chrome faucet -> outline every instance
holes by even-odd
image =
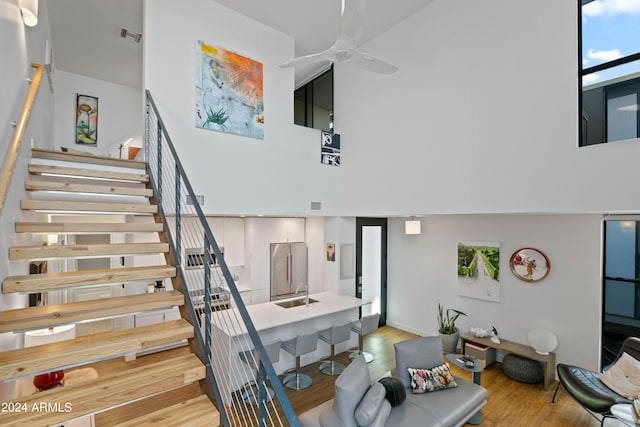
[[[306,292],[305,300],[305,304],[308,308],[309,302],[309,288],[304,282],[300,282],[300,284],[296,287],[295,294],[297,295],[302,287],[304,287],[304,289]]]

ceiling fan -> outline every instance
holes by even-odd
[[[391,74],[398,70],[397,67],[358,50],[357,45],[364,27],[365,10],[365,0],[343,0],[343,9],[338,37],[335,43],[325,51],[296,58],[279,65],[283,68],[310,64],[325,61],[329,61],[335,63],[351,61],[358,67],[373,72],[385,74]]]

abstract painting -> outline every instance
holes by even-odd
[[[500,256],[500,244],[496,242],[467,241],[458,243],[457,259],[458,291],[459,295],[496,302],[500,302],[500,287],[499,278]]]
[[[76,131],[75,144],[92,145],[97,145],[98,115],[98,98],[92,96],[80,95],[78,93],[76,100]]]
[[[196,60],[196,92],[195,119],[197,127],[260,139],[264,137],[263,64],[254,60],[217,46],[210,45],[202,41],[198,41]]]
[[[340,166],[340,136],[339,134],[323,131],[321,133],[321,163],[329,165]]]

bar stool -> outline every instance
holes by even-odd
[[[311,353],[317,349],[318,331],[316,329],[312,332],[304,334],[300,334],[296,337],[282,343],[282,349],[296,357],[296,361],[295,374],[291,374],[286,376],[283,381],[283,385],[291,389],[299,390],[309,387],[313,380],[307,375],[300,373],[300,356],[304,354]]]
[[[335,361],[335,344],[341,343],[349,340],[351,331],[352,322],[339,325],[335,325],[330,328],[319,332],[319,338],[331,345],[331,352],[330,359],[322,363],[319,368],[320,372],[326,375],[339,375],[344,371],[345,367],[343,364]]]
[[[251,367],[257,366],[256,379],[251,381],[244,386],[246,389],[247,385],[250,389],[243,393],[242,396],[243,401],[250,404],[257,404],[259,397],[259,391],[251,386],[256,385],[259,389],[262,385],[267,394],[266,399],[267,401],[271,401],[275,393],[271,388],[264,385],[266,380],[266,374],[262,365],[259,352],[255,349],[244,352],[240,353],[241,360]],[[271,363],[275,363],[279,361],[281,345],[281,339],[277,339],[267,343],[263,343],[263,346]]]
[[[373,356],[369,353],[363,351],[364,336],[377,330],[379,323],[380,313],[375,313],[363,317],[359,320],[353,323],[351,330],[359,335],[359,351],[352,351],[349,357],[352,360],[356,359],[359,355],[363,355],[367,363],[373,362]]]

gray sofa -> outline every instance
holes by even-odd
[[[335,382],[335,398],[316,407],[300,415],[299,420],[302,427],[346,427],[369,426],[373,427],[448,426],[461,426],[466,422],[481,419],[477,414],[486,403],[487,392],[484,388],[469,381],[455,377],[457,387],[419,394],[412,393],[408,368],[422,368],[429,369],[444,363],[440,336],[414,339],[395,344],[396,366],[393,375],[402,382],[406,390],[406,400],[394,407],[385,399],[385,388],[379,383],[371,383],[369,371],[364,358],[360,357],[352,362]]]

